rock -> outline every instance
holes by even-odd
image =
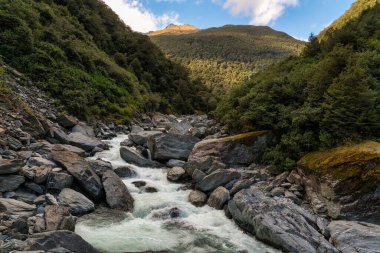
[[[45,195],[45,197],[46,203],[50,205],[59,205],[58,202],[54,196],[48,193]]]
[[[233,136],[217,139],[212,139],[204,140],[196,144],[190,155],[189,160],[190,161],[196,158],[200,158],[210,156],[219,158],[221,162],[222,162],[228,166],[239,165],[248,165],[256,162],[258,158],[266,147],[271,138],[270,132],[265,131],[261,131],[259,132],[254,132]]]
[[[49,251],[53,249],[60,248],[66,249],[73,253],[99,253],[99,251],[97,250],[84,240],[78,235],[72,232],[68,231],[51,231],[53,232],[48,232],[31,235],[26,241],[28,246],[24,250],[28,251],[40,250]]]
[[[78,124],[80,122],[76,118],[70,115],[65,114],[61,114],[57,119],[58,124],[63,127],[67,128],[71,128]]]
[[[75,153],[63,150],[54,149],[52,152],[53,159],[59,164],[65,168],[74,178],[81,187],[93,198],[97,200],[101,199],[103,195],[102,190],[102,185],[101,181],[99,177],[91,168],[90,164],[86,160]]]
[[[96,208],[95,207],[94,203],[82,194],[71,189],[67,188],[66,188],[61,191],[61,192],[58,197],[58,203],[69,208],[71,213],[75,215],[80,215],[88,213],[94,210]]]
[[[285,189],[282,187],[276,187],[271,191],[271,195],[274,197],[284,196],[285,192]]]
[[[215,158],[208,156],[204,157],[202,157],[200,158],[194,157],[189,161],[185,164],[184,168],[189,175],[193,175],[194,171],[197,169],[205,173],[208,172],[208,171],[212,164]]]
[[[63,150],[69,151],[78,154],[80,156],[84,157],[86,151],[84,149],[70,145],[66,144],[55,144],[57,145],[53,145],[52,149]]]
[[[195,183],[198,183],[202,181],[207,175],[207,174],[202,171],[201,171],[197,169],[195,169],[192,175],[192,179],[193,179]]]
[[[7,192],[16,190],[21,184],[25,182],[25,177],[20,175],[3,175],[5,176],[0,176],[0,192]]]
[[[48,175],[52,170],[52,167],[50,166],[42,166],[40,167],[33,167],[34,177],[34,179],[33,177],[35,183],[40,184],[45,183],[47,179]]]
[[[44,188],[41,186],[33,182],[27,182],[23,185],[27,188],[33,191],[38,194],[43,194],[44,192]]]
[[[192,191],[189,195],[188,200],[189,198],[189,202],[195,206],[200,207],[204,205],[206,203],[207,199],[207,195],[204,193],[200,191]]]
[[[230,199],[230,195],[228,190],[225,188],[221,186],[217,188],[211,193],[211,194],[207,202],[207,203],[209,206],[219,210],[223,209],[224,204]]]
[[[145,186],[146,184],[146,182],[144,181],[135,181],[131,183],[135,185],[135,187],[140,188]]]
[[[352,221],[345,221],[332,221],[328,227],[330,231],[331,235],[331,240],[334,245],[343,253],[349,253],[353,252],[362,253],[376,253],[380,252],[380,226],[374,224],[362,222]]]
[[[279,186],[285,182],[286,182],[287,179],[289,175],[289,171],[288,173],[287,171],[282,173],[281,174],[276,176],[273,181],[273,185],[278,187]]]
[[[50,172],[48,175],[48,176],[46,184],[47,189],[60,190],[64,189],[65,188],[69,188],[72,186],[73,182],[73,177],[70,175],[66,173],[54,172]]]
[[[300,185],[302,184],[302,179],[301,177],[296,170],[292,170],[287,179],[287,181],[288,181],[293,184]]]
[[[86,151],[90,151],[97,147],[103,148],[105,145],[104,143],[95,138],[92,138],[82,134],[83,133],[76,132],[74,133],[70,133],[68,136],[68,144],[78,147],[85,150]]]
[[[154,187],[151,187],[149,186],[145,188],[145,192],[150,193],[155,193],[159,191]]]
[[[129,147],[120,147],[120,154],[123,160],[127,161],[126,162],[134,164],[141,167],[162,167],[157,162],[153,161],[147,159],[141,155],[136,151],[133,149]]]
[[[133,169],[127,166],[122,166],[124,167],[119,167],[114,170],[115,173],[121,178],[128,178],[135,177],[137,174]]]
[[[79,123],[79,124],[74,126],[71,131],[74,133],[76,133],[77,132],[89,137],[93,138],[95,137],[95,133],[93,128],[92,127],[87,125],[83,123]]]
[[[133,210],[134,204],[134,200],[128,190],[126,186],[115,172],[111,171],[106,171],[103,175],[102,179],[104,188],[106,195],[106,200],[108,204],[112,209],[116,209],[125,211],[129,212]]]
[[[23,217],[21,216],[28,217],[33,216],[34,213],[36,209],[36,205],[31,205],[17,200],[11,199],[6,199],[0,198],[0,212],[5,212],[10,214],[13,215]]]
[[[42,157],[32,157],[28,160],[27,164],[32,167],[35,166],[39,167],[41,166],[45,166],[56,167],[56,164],[53,162]]]
[[[36,197],[33,202],[35,205],[41,205],[46,202],[45,195],[41,195],[37,197]]]
[[[160,161],[167,161],[171,159],[183,160],[187,160],[191,151],[196,143],[200,140],[193,136],[169,134],[159,134],[161,135],[151,136],[148,141],[148,147],[152,155],[153,159]]]
[[[183,179],[186,175],[186,171],[183,168],[179,167],[174,167],[170,169],[169,169],[167,173],[167,178],[169,181],[178,182]]]
[[[235,195],[235,194],[241,190],[249,188],[252,185],[257,181],[253,178],[249,179],[245,179],[237,181],[233,186],[230,191],[231,196]]]
[[[120,143],[120,146],[130,147],[134,146],[133,140],[132,142],[129,138],[127,139],[126,139]]]
[[[166,164],[166,166],[170,168],[175,167],[184,167],[186,163],[185,161],[174,159],[170,159]]]
[[[23,167],[24,163],[22,160],[14,160],[2,159],[0,156],[0,175],[8,174],[12,174],[17,172]]]
[[[18,151],[19,150],[23,147],[23,144],[17,139],[8,135],[7,138],[9,148],[12,150]]]
[[[132,125],[131,128],[131,133],[136,133],[144,131],[145,130],[141,127],[136,125]]]
[[[110,162],[101,160],[101,159],[94,160],[92,159],[87,159],[88,163],[89,163],[92,170],[100,177],[107,171],[109,170],[113,170],[112,165]]]
[[[231,170],[218,170],[209,175],[206,176],[202,181],[197,184],[197,186],[201,191],[206,192],[213,190],[219,186],[222,186],[231,181],[240,177],[240,175],[237,171]]]
[[[192,127],[192,125],[186,120],[184,120],[180,122],[175,122],[170,124],[170,128],[168,132],[172,134],[179,135],[188,135],[190,130]]]
[[[71,216],[69,208],[64,206],[48,205],[46,206],[45,207],[45,216],[44,214],[46,225],[46,231],[64,230],[68,230],[73,231],[75,230],[76,217]]]
[[[46,228],[45,219],[39,216],[32,216],[34,217],[29,217],[27,223],[28,221],[28,232],[29,234],[40,233],[46,231]]]
[[[228,206],[233,218],[240,227],[255,235],[257,239],[262,240],[286,252],[301,253],[308,252],[312,253],[323,252],[329,252],[338,253],[339,251],[326,240],[316,229],[316,218],[307,211],[285,198],[281,198],[275,199],[268,197],[257,187],[252,187],[236,193],[233,199],[229,201]]]
[[[300,205],[302,201],[293,193],[289,191],[285,191],[285,197],[293,201],[295,204]]]
[[[380,143],[371,141],[366,141],[358,144],[347,146],[343,146],[321,152],[314,152],[302,157],[298,163],[299,168],[297,171],[302,178],[302,183],[305,188],[305,198],[310,202],[313,209],[320,213],[325,213],[333,219],[342,219],[355,220],[380,219],[380,147]]]
[[[316,223],[318,228],[321,233],[326,239],[330,238],[330,232],[328,228],[328,226],[330,222],[326,219],[321,217],[317,217]]]
[[[136,144],[142,146],[147,146],[147,142],[150,137],[153,137],[162,134],[162,132],[158,131],[140,131],[142,132],[132,133],[128,135],[129,139]]]

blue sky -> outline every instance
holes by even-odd
[[[310,33],[318,34],[321,30],[344,13],[350,7],[354,0],[103,0],[133,29],[142,32],[160,29],[171,23],[183,24],[185,23],[194,25],[200,28],[204,28],[220,26],[227,24],[240,24],[267,25],[277,30],[283,31],[294,37],[301,39],[307,39]]]

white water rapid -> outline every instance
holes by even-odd
[[[114,168],[127,165],[132,167],[138,173],[136,177],[123,180],[135,200],[135,207],[132,214],[121,213],[103,208],[98,209],[95,213],[90,214],[79,219],[75,232],[102,252],[113,253],[126,252],[161,251],[166,250],[181,253],[232,253],[236,252],[259,253],[273,253],[278,251],[258,241],[253,237],[246,234],[235,225],[233,221],[226,218],[223,211],[216,210],[207,206],[201,207],[195,207],[187,201],[190,190],[180,190],[181,184],[170,183],[166,178],[166,169],[143,168],[131,165],[123,161],[119,154],[120,142],[126,139],[127,135],[122,135],[108,141],[112,149],[97,154],[96,158],[98,157],[111,162]],[[146,182],[146,186],[138,189],[132,182],[141,181]],[[159,192],[148,193],[143,190],[147,187],[155,187]],[[179,213],[179,217],[173,218],[166,214],[173,208],[175,214]]]

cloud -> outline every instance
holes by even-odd
[[[122,20],[135,31],[146,33],[147,32],[156,30],[161,29],[172,23],[178,24],[179,16],[176,12],[168,12],[161,15],[157,15],[145,8],[141,1],[137,0],[102,0],[116,13],[117,13]]]
[[[271,23],[281,16],[284,12],[287,7],[296,6],[300,0],[226,0],[223,5],[225,9],[229,10],[233,15],[243,15],[251,18],[250,23],[253,25],[267,25]],[[218,2],[218,0],[213,0],[213,2]]]

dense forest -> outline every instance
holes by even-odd
[[[170,32],[173,28],[166,34],[162,31],[156,32],[151,34],[151,39],[165,52],[168,57],[174,61],[182,64],[190,69],[193,79],[199,78],[206,86],[210,87],[215,95],[224,94],[229,89],[246,80],[250,77],[274,63],[301,52],[305,43],[297,40],[282,32],[276,31],[268,27],[258,26],[243,26],[228,25],[218,28],[213,28],[197,31],[191,30],[187,34]]]
[[[147,36],[134,32],[122,22],[114,12],[101,1],[89,0],[0,0],[0,54],[6,62],[29,76],[37,86],[45,91],[58,101],[60,106],[71,113],[88,120],[101,118],[116,121],[122,121],[129,120],[138,110],[159,110],[168,112],[189,113],[206,107],[199,95],[209,93],[199,82],[190,80],[186,69],[175,63],[166,59],[162,52],[151,42]]]
[[[373,1],[359,0],[352,6],[357,10],[362,10],[359,14],[351,9],[339,20],[333,23],[333,27],[322,33],[323,39],[311,35],[310,42],[303,52],[302,56],[293,57],[262,72],[244,84],[232,90],[224,101],[219,105],[216,114],[234,131],[269,129],[273,130],[277,137],[275,145],[263,155],[262,160],[290,167],[294,166],[299,157],[313,150],[319,150],[345,143],[355,142],[364,139],[380,139],[380,4],[378,0]],[[349,14],[355,12],[355,17]]]

